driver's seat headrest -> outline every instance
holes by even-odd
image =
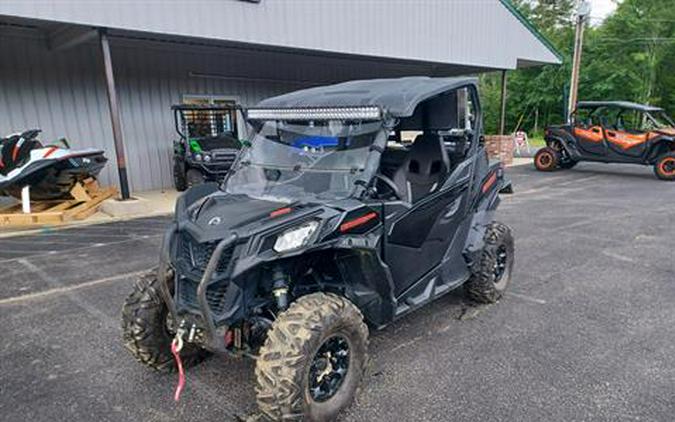
[[[417,136],[409,152],[408,163],[408,173],[411,175],[419,175],[423,177],[432,177],[448,171],[449,164],[448,155],[443,143],[442,137],[436,134],[422,134]]]
[[[407,157],[395,174],[394,181],[407,201],[414,202],[439,188],[445,180],[449,169],[449,161],[448,154],[441,136],[437,134],[426,133],[417,136],[414,143],[408,153]]]

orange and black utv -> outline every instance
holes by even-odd
[[[580,161],[592,161],[610,163],[624,163],[652,165],[657,178],[664,180],[675,181],[675,123],[661,108],[621,101],[610,102],[579,102],[569,124],[547,127],[545,134],[546,146],[535,153],[534,164],[539,171],[549,171],[572,168]]]

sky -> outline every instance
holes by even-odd
[[[590,2],[592,7],[591,16],[593,20],[593,24],[596,24],[616,9],[616,3],[612,0],[590,0]]]

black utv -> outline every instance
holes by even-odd
[[[124,344],[139,361],[158,370],[175,370],[173,352],[179,351],[185,365],[200,362],[210,351],[250,356],[256,359],[257,401],[262,415],[269,420],[329,420],[350,403],[363,375],[367,359],[368,327],[378,329],[462,285],[470,297],[481,302],[496,302],[510,283],[515,247],[510,228],[493,220],[501,191],[510,188],[500,163],[489,164],[483,144],[481,113],[475,79],[410,77],[399,79],[357,81],[299,91],[266,100],[246,112],[252,128],[251,145],[243,149],[223,185],[205,184],[189,189],[177,202],[174,221],[164,236],[159,268],[140,279],[123,307]]]
[[[174,163],[173,172],[175,188],[179,191],[183,191],[190,187],[206,182],[221,182],[235,160],[240,148],[240,142],[237,136],[237,113],[239,109],[235,106],[227,105],[191,104],[172,105],[174,114],[175,128],[179,136],[174,142]]]

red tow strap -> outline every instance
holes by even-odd
[[[181,393],[185,385],[185,376],[181,358],[180,357],[178,346],[177,342],[173,341],[171,345],[171,351],[175,359],[178,372],[178,383],[175,390],[174,399],[177,403],[179,401]]]

